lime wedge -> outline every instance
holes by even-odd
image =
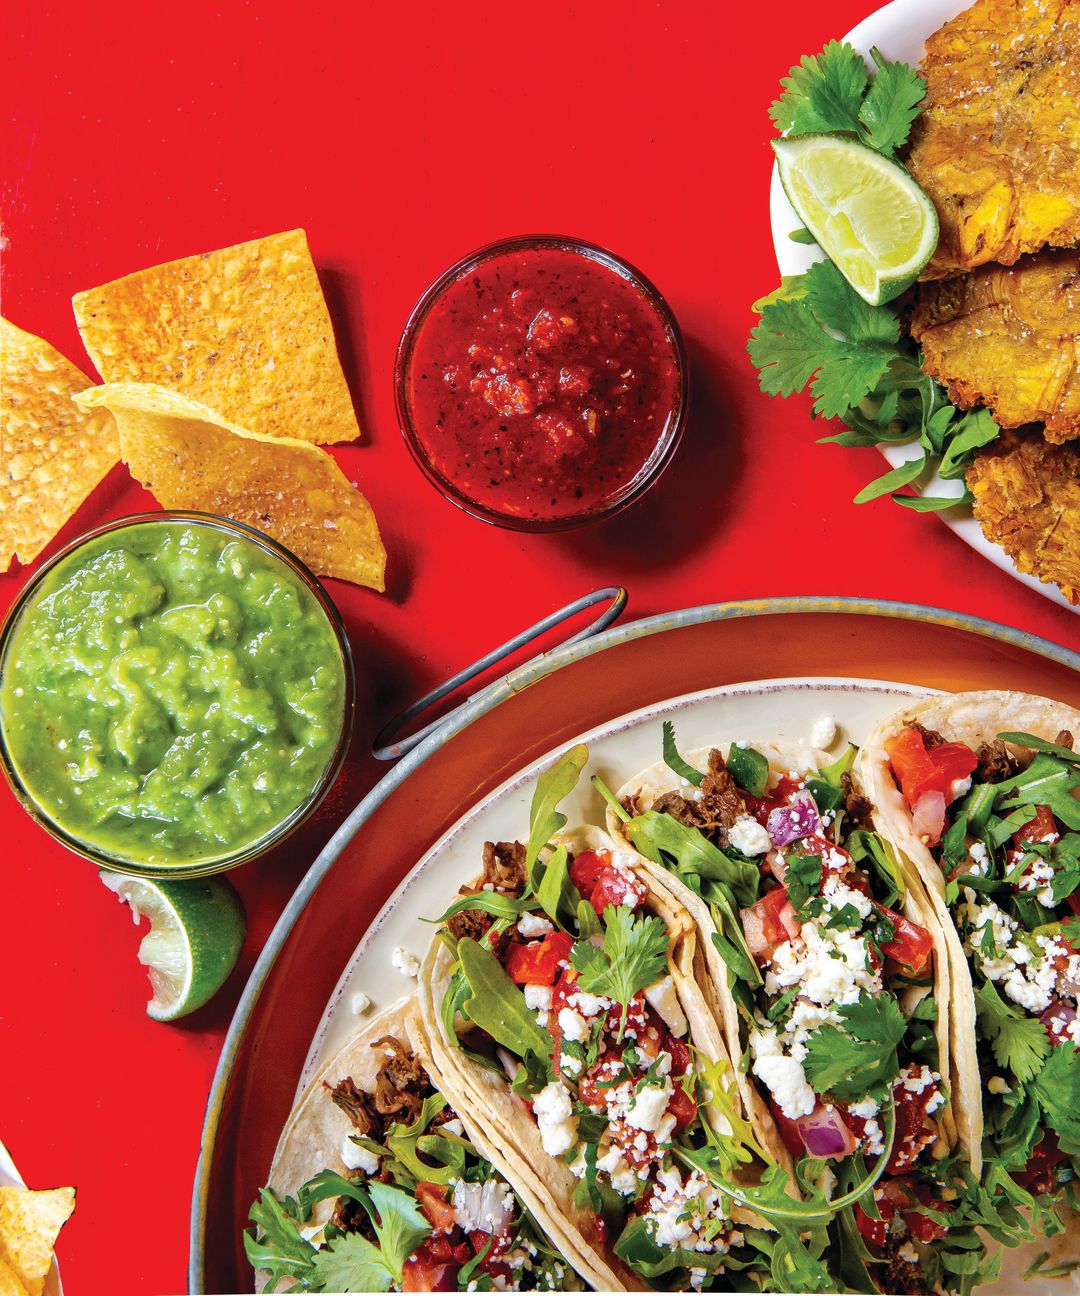
[[[139,945],[138,958],[147,968],[154,995],[146,1007],[149,1016],[158,1021],[172,1021],[201,1007],[216,993],[234,967],[245,939],[246,923],[242,902],[231,884],[219,877],[193,880],[151,881],[101,870],[100,877],[104,884],[130,906],[136,922],[147,917],[151,926]]]
[[[933,203],[902,166],[852,140],[826,135],[806,135],[772,141],[782,183],[790,202],[809,231],[859,295],[871,305],[886,303],[913,283],[935,249],[938,237],[938,219]]]

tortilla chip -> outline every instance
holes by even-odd
[[[333,327],[303,229],[292,231],[159,265],[76,295],[72,302],[84,344],[105,382],[153,382],[204,403],[235,423],[267,436],[290,437],[319,444],[354,440],[361,434],[335,346]]]
[[[13,1270],[0,1255],[0,1296],[28,1296],[27,1289],[14,1269]]]
[[[71,396],[87,387],[88,378],[48,343],[0,318],[0,572],[7,570],[15,554],[23,564],[31,563],[64,525],[119,458],[119,440],[113,417],[105,410],[85,411],[72,404]]]
[[[290,549],[317,574],[334,576],[383,591],[386,554],[370,504],[349,482],[328,452],[295,438],[272,438],[228,423],[214,410],[180,395],[149,384],[107,384],[82,393],[74,399],[85,409],[108,408],[120,427],[121,455],[132,473],[167,509],[190,509],[218,514],[259,528]]]
[[[39,1191],[16,1186],[0,1187],[0,1258],[13,1270],[30,1296],[41,1296],[47,1275],[52,1264],[56,1240],[61,1229],[73,1212],[75,1205],[75,1189],[70,1187]]]

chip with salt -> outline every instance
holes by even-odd
[[[71,1215],[75,1206],[75,1189],[70,1187],[36,1191],[20,1186],[0,1186],[0,1260],[30,1296],[41,1296],[53,1259],[56,1241],[60,1231]]]
[[[105,383],[140,382],[157,384],[210,406],[230,421],[264,435],[295,438],[316,444],[355,440],[360,431],[336,348],[333,327],[304,231],[299,229],[159,265],[80,293],[73,298],[74,313],[86,347]]]
[[[6,571],[15,555],[24,564],[30,563],[54,537],[119,458],[119,442],[115,423],[108,411],[81,409],[71,402],[73,394],[85,389],[90,379],[48,343],[0,318],[0,571]]]
[[[225,421],[216,411],[186,397],[151,384],[121,383],[92,388],[74,398],[83,409],[110,409],[120,428],[121,456],[133,474],[166,509],[188,509],[218,514],[257,527],[290,549],[317,574],[333,576],[383,590],[386,554],[373,512],[363,495],[351,485],[329,453],[305,441],[261,435]]]

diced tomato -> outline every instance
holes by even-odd
[[[908,976],[920,976],[929,966],[933,952],[933,937],[927,929],[906,919],[903,915],[875,903],[875,907],[892,925],[894,932],[893,939],[881,945],[882,952],[894,967]]]
[[[487,1272],[492,1272],[492,1266],[497,1265],[498,1259],[509,1247],[512,1239],[508,1232],[495,1237],[483,1263],[480,1267]],[[470,1230],[467,1235],[474,1256],[481,1254],[492,1240],[493,1235],[489,1231],[475,1230]]]
[[[864,876],[855,868],[850,856],[844,849],[833,843],[820,833],[813,833],[786,848],[801,855],[817,855],[822,861],[822,884],[831,876],[843,876],[847,884],[865,893],[869,893],[869,886]]]
[[[613,1049],[608,1049],[599,1057],[597,1061],[581,1078],[578,1085],[578,1095],[582,1102],[594,1110],[599,1111],[605,1109],[610,1088],[601,1087],[601,1083],[610,1084],[611,1078],[620,1072],[622,1065],[619,1052]]]
[[[1055,1190],[1058,1186],[1056,1167],[1068,1158],[1059,1147],[1056,1133],[1048,1130],[1034,1149],[1024,1170],[1015,1176],[1018,1183],[1034,1195],[1042,1195]]]
[[[697,1106],[693,1099],[688,1095],[681,1085],[676,1084],[674,1088],[674,1093],[668,1105],[668,1112],[676,1118],[676,1130],[681,1130],[692,1122],[697,1113]]]
[[[741,910],[742,925],[748,948],[759,963],[766,963],[780,945],[798,935],[801,927],[784,887],[778,887],[768,892],[748,908]]]
[[[903,1222],[909,1234],[917,1240],[926,1243],[938,1240],[946,1235],[947,1230],[944,1225],[932,1220],[918,1208],[926,1207],[936,1211],[945,1211],[945,1203],[934,1197],[928,1184],[904,1177],[887,1181],[883,1189],[884,1196],[902,1215]]]
[[[530,984],[553,985],[561,971],[559,964],[567,960],[574,941],[569,934],[557,931],[545,934],[542,940],[510,945],[504,968],[512,980],[519,985]]]
[[[427,1181],[420,1181],[416,1187],[416,1198],[420,1210],[436,1232],[450,1232],[455,1226],[455,1217],[453,1207],[447,1202],[447,1189],[442,1185]]]
[[[898,734],[886,743],[886,750],[894,773],[909,807],[913,809],[925,793],[940,792],[949,802],[954,783],[965,779],[973,773],[978,763],[976,755],[966,744],[946,743],[927,749],[922,734],[914,727],[906,726]]]
[[[672,1057],[672,1061],[670,1074],[675,1077],[685,1075],[690,1068],[691,1056],[689,1048],[682,1040],[672,1036],[665,1043],[665,1047]]]
[[[800,1159],[805,1156],[806,1152],[796,1121],[787,1118],[770,1096],[768,1100],[768,1104],[779,1133],[784,1144],[793,1157]]]
[[[624,905],[634,910],[643,903],[647,894],[647,888],[640,880],[621,871],[613,864],[609,853],[586,851],[574,857],[569,869],[571,879],[584,899],[588,899],[597,913],[601,916],[608,905]]]
[[[937,1094],[937,1087],[929,1084],[920,1094],[904,1088],[903,1083],[897,1083],[893,1089],[895,1108],[895,1132],[892,1150],[884,1172],[889,1175],[896,1175],[910,1168],[917,1160],[922,1150],[934,1137],[933,1127],[928,1122],[926,1109],[931,1101]]]
[[[1056,843],[1060,837],[1052,810],[1047,805],[1038,805],[1036,816],[1013,834],[1013,842],[1018,851],[1023,849],[1024,845],[1028,843],[1041,842],[1048,837],[1050,843]]]
[[[602,1215],[595,1215],[594,1218],[596,1233],[598,1240],[602,1246],[606,1245],[609,1235],[609,1230],[607,1222]]]
[[[469,1249],[464,1242],[453,1248],[445,1237],[433,1237],[419,1246],[403,1264],[402,1290],[406,1292],[453,1291],[458,1290],[457,1271],[472,1258]]]
[[[890,1223],[895,1214],[895,1206],[879,1190],[874,1193],[876,1208],[880,1215],[880,1219],[872,1219],[857,1202],[854,1208],[855,1223],[859,1233],[869,1245],[879,1251],[884,1248],[887,1240]]]
[[[755,797],[742,790],[742,796],[748,812],[765,827],[769,816],[772,811],[789,803],[802,788],[801,781],[783,774],[774,788],[770,789],[764,797]]]

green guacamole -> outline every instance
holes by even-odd
[[[157,866],[189,865],[227,856],[261,839],[307,800],[334,757],[342,726],[346,684],[341,650],[327,614],[300,578],[258,545],[205,524],[172,520],[135,524],[95,537],[68,555],[42,579],[12,630],[0,677],[0,728],[10,762],[32,800],[71,837],[117,860]]]

